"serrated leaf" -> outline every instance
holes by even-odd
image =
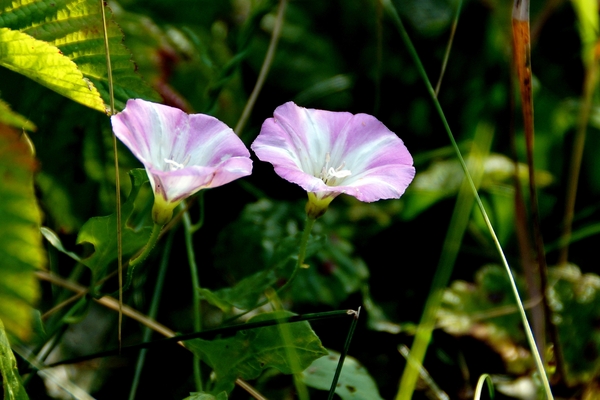
[[[33,184],[33,174],[36,164],[29,146],[14,130],[0,124],[0,174],[2,181],[0,188],[0,264],[0,316],[8,332],[26,340],[31,331],[33,306],[39,297],[39,286],[34,271],[45,266],[45,258],[40,231],[41,215],[36,201]]]
[[[99,93],[93,85],[85,80],[83,75],[75,63],[67,57],[56,47],[22,32],[5,28],[0,28],[0,65],[24,75],[64,96],[94,109],[104,112],[105,107]]]
[[[78,235],[76,243],[81,244],[85,242],[92,244],[94,247],[94,253],[90,256],[82,260],[82,263],[91,269],[96,279],[102,275],[109,264],[117,259],[117,217],[115,213],[108,216],[94,217],[87,221],[82,227]],[[130,173],[132,188],[126,202],[122,204],[121,208],[123,228],[122,229],[122,250],[124,256],[132,255],[146,244],[149,238],[151,231],[151,227],[145,227],[137,231],[132,229],[127,226],[127,221],[134,211],[134,203],[137,196],[142,185],[148,181],[147,175],[144,169],[132,169]]]
[[[109,104],[108,82],[101,9],[97,0],[40,0],[32,2],[27,0],[0,0],[0,26],[20,31],[59,48],[65,56],[72,60],[86,79],[98,90],[105,104]],[[106,7],[107,25],[116,108],[122,110],[128,98],[143,98],[149,100],[160,101],[158,95],[144,83],[140,76],[135,71],[135,66],[131,60],[131,53],[123,44],[123,34],[112,18],[112,13]],[[93,108],[106,111],[104,106],[100,108]]]
[[[185,342],[187,347],[195,354],[199,356],[213,368],[218,380],[217,388],[228,391],[232,389],[236,378],[251,379],[258,377],[265,368],[274,368],[286,374],[297,373],[305,369],[315,360],[327,354],[320,341],[308,323],[304,321],[289,324],[290,342],[285,341],[278,326],[263,327],[239,332],[233,337],[209,341],[200,339],[196,339]],[[249,320],[250,323],[294,315],[286,311],[279,311],[270,313],[261,314]],[[288,350],[291,346],[294,350],[297,358],[293,363],[288,358]]]
[[[4,400],[27,400],[28,398],[27,394],[23,386],[18,372],[17,363],[12,351],[1,319],[0,320],[0,371],[2,378],[2,385],[4,389]]]
[[[366,369],[355,359],[347,355],[336,387],[335,392],[343,400],[378,400],[382,399],[379,393],[375,382]],[[306,385],[321,390],[329,390],[340,358],[340,354],[330,350],[328,356],[317,359],[302,373],[302,378]]]
[[[0,124],[4,124],[16,128],[27,130],[31,132],[37,129],[33,123],[23,116],[13,111],[7,103],[0,99]]]

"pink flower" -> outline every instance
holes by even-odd
[[[145,167],[155,196],[153,211],[153,218],[156,223],[163,224],[171,219],[174,208],[184,199],[202,189],[217,187],[251,174],[252,166],[249,152],[243,143],[228,126],[214,117],[202,114],[187,114],[179,109],[139,99],[129,99],[123,112],[110,117],[114,133],[132,152]]]
[[[399,199],[415,176],[412,157],[399,137],[388,129],[375,117],[365,114],[353,114],[346,112],[334,112],[300,107],[290,101],[278,107],[274,113],[274,117],[265,121],[258,136],[251,146],[259,159],[273,164],[276,173],[283,178],[299,185],[308,192],[309,200],[307,211],[313,218],[323,214],[332,200],[341,193],[349,194],[362,201],[371,202],[383,199]]]

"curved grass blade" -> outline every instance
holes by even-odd
[[[481,397],[483,390],[483,384],[487,384],[488,389],[489,397],[493,399],[494,397],[494,389],[493,382],[490,375],[488,374],[484,374],[479,377],[476,387],[474,397],[475,400],[477,400],[481,399]]]
[[[520,315],[523,322],[523,326],[542,381],[546,395],[549,399],[553,399],[552,394],[546,373],[533,336],[511,269],[481,200],[479,196],[475,185],[450,128],[444,113],[427,76],[425,70],[397,12],[390,0],[382,0],[386,10],[393,20],[410,54],[413,59],[431,97],[437,112],[441,119],[450,141],[455,150],[458,159],[464,172],[466,180],[473,193],[476,202],[495,245],[502,263],[511,282],[511,287],[516,300]],[[416,382],[416,376],[413,376],[410,382],[401,382],[401,386],[396,399],[410,398],[414,389]]]

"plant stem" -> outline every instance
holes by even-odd
[[[445,73],[446,68],[453,42],[457,26],[461,8],[462,0],[459,0],[457,7],[456,7],[454,19],[451,26],[451,29],[446,49],[442,63],[440,74],[435,88],[435,92],[436,98],[439,94],[439,93],[443,77]]]
[[[269,46],[255,85],[248,100],[234,131],[239,137],[251,113],[258,96],[263,86],[272,63],[283,24],[283,19],[287,3],[287,0],[280,0],[278,11]]]
[[[344,361],[347,355],[354,332],[357,324],[360,313],[361,307],[359,307],[357,311],[351,310],[348,311],[348,314],[353,316],[353,318],[350,327],[343,350],[340,356],[333,379],[331,385],[329,393],[328,400],[332,400],[335,392],[341,371],[343,367]]]
[[[192,226],[189,212],[185,211],[183,215],[184,229],[185,242],[192,283],[193,313],[193,319],[194,331],[199,332],[202,328],[200,303],[201,305],[200,292],[201,288],[199,278],[192,238]],[[194,378],[197,392],[202,392],[203,385],[201,376],[200,363],[200,358],[194,354],[193,368]]]
[[[147,243],[142,252],[134,259],[130,260],[127,274],[127,278],[123,290],[127,290],[131,284],[133,278],[133,274],[136,267],[144,262],[155,246],[160,236],[161,231],[163,225],[157,224],[155,223],[149,239]]]
[[[281,288],[277,290],[277,293],[281,292],[287,288],[295,278],[299,271],[303,267],[305,259],[308,241],[313,227],[316,219],[309,216],[307,217],[303,233],[301,239],[299,249],[298,257],[296,265],[292,274],[288,280]]]
[[[117,258],[118,268],[119,290],[119,305],[120,303],[118,322],[118,338],[119,346],[121,345],[122,323],[123,285],[123,280],[122,273],[123,269],[122,254],[122,225],[119,170],[117,140],[113,132],[113,148],[115,169],[116,203],[117,231]],[[114,88],[112,76],[112,70],[109,45],[107,24],[104,0],[99,0],[102,17],[107,74],[109,92],[110,106],[109,115],[115,115],[114,92]]]
[[[174,235],[174,229],[169,234],[166,241],[160,265],[156,283],[152,298],[151,306],[149,310],[148,317],[155,320],[157,314],[167,269],[169,256]],[[142,349],[139,354],[137,362],[133,381],[129,396],[129,400],[134,400],[139,383],[146,356],[147,349]],[[146,326],[144,329],[142,341],[146,342],[150,340],[153,330]]]

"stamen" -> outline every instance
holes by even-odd
[[[173,171],[182,169],[186,165],[178,163],[176,161],[168,159],[165,158],[164,160],[167,165],[168,165],[169,169],[169,171]]]
[[[164,160],[167,165],[168,165],[169,171],[173,171],[182,169],[189,163],[191,156],[192,155],[188,154],[184,161],[181,164],[171,159],[169,159],[165,158]]]
[[[319,178],[326,184],[335,185],[335,180],[347,177],[351,175],[351,171],[343,169],[345,165],[345,162],[342,162],[342,164],[336,168],[330,167],[329,168],[329,164],[331,160],[330,153],[326,153],[325,164],[322,169]]]

